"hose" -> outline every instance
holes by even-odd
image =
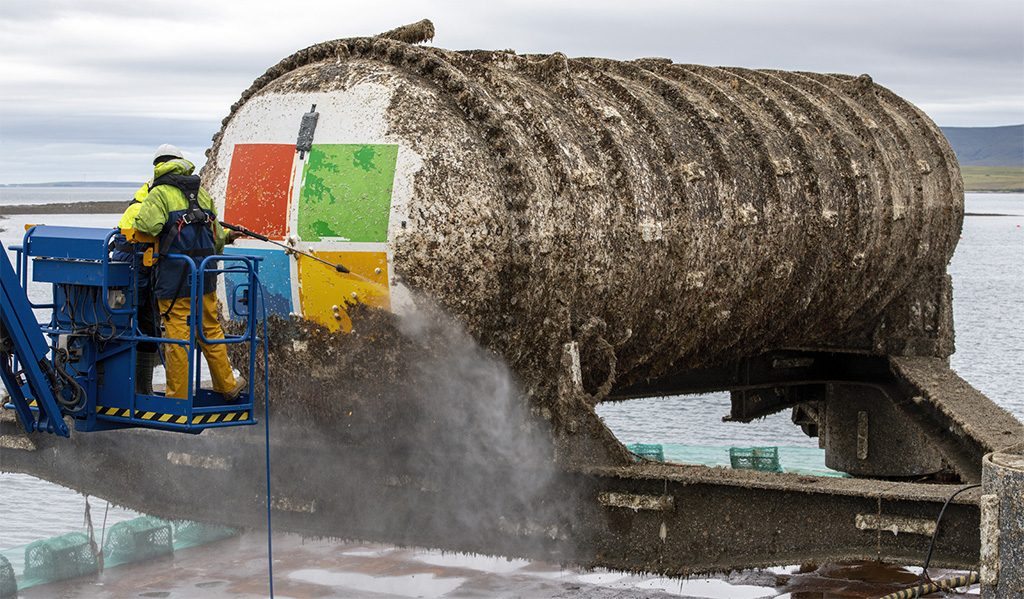
[[[968,575],[922,584],[886,595],[880,599],[908,599],[941,590],[962,586],[969,586],[978,582],[979,578],[977,573],[972,572]]]
[[[220,221],[221,226],[228,229],[259,240],[279,246],[290,252],[293,252],[310,258],[333,268],[338,272],[345,274],[355,274],[341,264],[333,264],[312,254],[293,248],[262,235],[251,231],[241,226],[227,223]]]
[[[269,337],[263,286],[259,276],[253,273],[253,277],[258,295],[258,299],[254,305],[260,307],[264,333],[262,341],[263,348],[264,396],[265,461],[266,483],[267,530],[269,593],[270,599],[274,598],[273,550],[272,543],[272,513],[271,490],[271,466],[269,420],[269,348],[268,343]],[[255,314],[251,314],[250,318],[255,318]],[[256,373],[250,372],[250,378]]]
[[[54,367],[50,375],[51,381],[51,389],[55,398],[69,415],[81,412],[86,406],[84,389],[65,369],[69,357],[66,349],[55,349],[54,362]],[[71,390],[72,396],[70,400],[64,398],[62,391],[65,386]],[[44,362],[40,363],[48,369],[49,365]]]

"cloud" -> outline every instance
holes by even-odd
[[[10,148],[28,152],[44,143],[107,145],[118,155],[117,146],[144,146],[156,139],[177,138],[183,146],[204,148],[237,97],[265,70],[298,49],[329,39],[375,34],[428,16],[439,31],[433,43],[450,49],[513,49],[521,53],[563,52],[571,56],[599,56],[622,59],[661,55],[682,63],[873,75],[874,80],[926,109],[940,125],[1004,125],[1024,122],[1024,4],[1016,0],[932,0],[927,3],[907,0],[692,0],[683,3],[657,0],[566,2],[547,0],[498,0],[473,6],[458,2],[395,0],[383,11],[377,6],[322,0],[298,4],[276,1],[183,0],[171,4],[128,0],[37,0],[33,2],[6,2],[0,16],[0,158],[0,183],[20,182],[25,171],[12,168]]]
[[[1005,96],[993,96],[991,97],[959,98],[943,102],[920,102],[916,105],[927,113],[935,122],[945,126],[974,127],[985,127],[992,126],[990,115],[1008,115],[1002,122],[1024,123],[1024,111],[1021,107],[1019,97]],[[1017,117],[1014,121],[1013,115]]]
[[[135,145],[129,143],[109,144],[100,144],[84,142],[69,142],[65,143],[10,141],[3,139],[0,144],[5,179],[4,183],[30,183],[68,181],[113,181],[142,183],[152,178],[152,164],[153,152],[159,144]],[[205,163],[205,147],[177,144],[186,158],[198,166]]]
[[[204,138],[207,142],[220,124],[209,120],[140,116],[117,116],[98,113],[86,118],[76,113],[51,115],[40,121],[38,113],[26,111],[12,111],[4,115],[3,133],[5,138],[27,140],[41,144],[65,142],[69,140],[85,140],[96,145],[112,145],[123,144],[126,139],[134,140],[136,144],[155,147],[161,143],[186,144]]]

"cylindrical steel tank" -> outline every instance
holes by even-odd
[[[960,173],[950,146],[926,114],[867,77],[684,65],[658,58],[630,61],[515,54],[511,51],[450,51],[381,38],[357,38],[320,43],[285,59],[257,80],[232,109],[210,150],[203,182],[220,201],[223,218],[351,268],[363,278],[349,277],[301,256],[266,250],[267,307],[272,313],[301,315],[333,328],[348,326],[344,301],[356,300],[402,313],[423,293],[445,306],[483,343],[501,354],[519,373],[558,366],[563,344],[576,340],[595,350],[584,353],[584,385],[592,391],[609,373],[608,358],[622,384],[666,371],[714,365],[778,347],[812,347],[873,320],[895,298],[923,277],[942,273],[954,250],[964,210]],[[268,246],[242,242],[240,252]]]

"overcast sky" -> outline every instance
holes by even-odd
[[[431,1],[263,0],[0,0],[0,184],[71,180],[144,181],[150,176],[152,151],[162,142],[177,144],[198,166],[230,107],[257,76],[294,51],[325,40],[370,35],[425,18],[433,20],[437,33],[432,45],[450,49],[513,49],[520,53],[551,53],[624,59],[661,55],[680,63],[873,75],[874,80],[921,107],[941,126],[998,126],[1024,123],[1024,0],[623,0],[497,0],[470,2]]]

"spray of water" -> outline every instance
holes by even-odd
[[[488,553],[545,555],[548,547],[565,539],[574,512],[553,459],[552,437],[546,421],[534,413],[514,374],[498,356],[478,345],[462,326],[440,310],[421,306],[420,311],[403,317],[359,307],[352,309],[353,332],[333,334],[306,321],[271,321],[271,416],[275,464],[286,471],[274,474],[276,494],[297,505],[319,502],[314,519],[322,528],[309,533],[364,538]]]

